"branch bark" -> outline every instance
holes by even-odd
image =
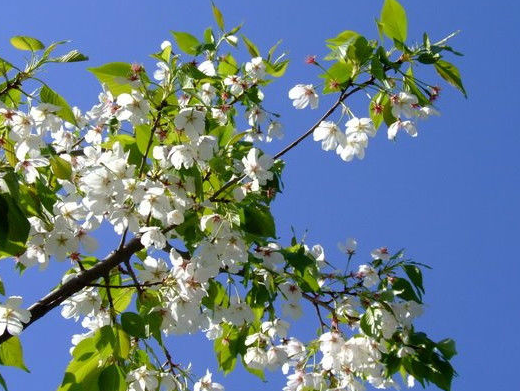
[[[135,253],[143,248],[139,237],[136,237],[131,240],[123,247],[111,253],[103,260],[89,269],[81,272],[77,275],[38,301],[31,305],[28,309],[31,314],[31,318],[29,322],[23,325],[24,330],[39,319],[41,318],[68,298],[90,284],[94,281],[106,275],[111,269],[128,260]],[[0,337],[0,344],[6,341],[12,337],[6,330]]]

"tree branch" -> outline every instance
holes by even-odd
[[[65,300],[72,295],[78,292],[91,283],[107,274],[111,269],[128,260],[136,252],[144,248],[138,236],[129,241],[127,245],[120,249],[111,253],[103,260],[91,268],[80,273],[55,290],[51,292],[28,308],[31,314],[31,318],[29,322],[23,325],[24,330],[39,319],[44,316],[54,308],[61,304]],[[0,337],[0,344],[6,341],[12,337],[6,330]]]
[[[356,92],[363,89],[374,82],[374,77],[372,77],[347,93],[346,91],[350,86],[345,87],[336,101],[323,116],[314,123],[306,132],[284,148],[273,157],[275,160],[282,156],[297,145],[311,134],[318,127],[320,123],[328,118],[344,100]],[[234,184],[242,180],[247,175],[242,175],[228,181],[208,199],[212,202],[219,201],[217,197]]]

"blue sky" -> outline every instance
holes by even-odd
[[[409,256],[434,268],[426,273],[427,311],[418,323],[434,340],[452,336],[457,342],[459,354],[453,361],[460,376],[454,380],[453,390],[512,390],[517,388],[519,297],[517,289],[520,264],[516,258],[519,227],[520,165],[517,152],[520,138],[517,126],[519,76],[516,69],[520,56],[516,41],[520,33],[517,22],[520,8],[515,2],[473,0],[420,2],[403,0],[409,16],[409,38],[419,40],[426,30],[435,41],[455,30],[463,30],[451,43],[466,56],[453,59],[460,69],[469,95],[467,100],[444,83],[438,106],[443,116],[421,123],[419,138],[400,137],[397,143],[387,142],[384,131],[371,141],[365,160],[346,163],[333,154],[324,153],[317,143],[307,140],[286,156],[285,191],[273,207],[282,243],[290,239],[292,225],[300,235],[307,231],[308,243],[323,243],[330,257],[339,259],[336,243],[351,235],[359,240],[359,263],[366,259],[371,248],[382,246],[395,250],[405,247]],[[199,35],[212,21],[210,1],[157,0],[148,4],[134,0],[74,2],[57,0],[46,2],[3,2],[0,32],[0,56],[7,59],[22,58],[7,42],[12,35],[31,35],[47,43],[63,39],[73,39],[72,46],[90,56],[90,62],[48,67],[42,77],[70,102],[86,110],[96,101],[100,86],[86,68],[113,61],[141,62],[153,70],[153,62],[148,57],[164,39],[170,39],[169,30],[188,31]],[[281,38],[292,62],[286,76],[266,89],[268,106],[280,112],[286,133],[285,141],[266,148],[273,153],[301,133],[320,115],[326,103],[317,111],[294,111],[286,93],[296,83],[316,83],[318,71],[302,62],[307,54],[325,55],[324,40],[350,28],[375,39],[377,34],[373,21],[383,1],[255,1],[217,0],[229,26],[245,22],[244,32],[264,53]],[[68,359],[69,337],[79,329],[72,321],[63,320],[57,311],[32,326],[22,336],[27,364],[33,374],[1,368],[12,391],[54,390],[61,380]],[[10,295],[23,294],[27,306],[55,285],[66,265],[54,263],[44,274],[32,269],[22,278],[13,273],[11,261],[2,261],[0,272]],[[215,366],[210,344],[197,337],[171,339],[172,349],[191,360],[199,373]],[[246,384],[249,390],[281,389],[283,379],[279,374],[269,376],[267,385],[240,370],[226,377],[216,376],[230,390],[239,390]],[[315,322],[309,318],[294,327],[296,333],[311,335],[307,321]],[[352,107],[359,116],[365,115],[366,104],[352,102]],[[102,247],[107,251],[111,243],[107,241]]]

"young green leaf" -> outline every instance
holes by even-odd
[[[407,18],[405,10],[397,0],[385,0],[380,17],[380,22],[382,25],[382,29],[385,35],[386,35],[391,39],[397,39],[398,41],[405,42],[407,37]]]
[[[51,170],[56,177],[60,179],[65,179],[67,180],[71,178],[72,172],[72,168],[70,163],[62,158],[58,156],[52,156],[50,159]]]
[[[222,14],[220,10],[218,9],[214,3],[213,1],[212,4],[212,9],[214,18],[217,24],[222,31],[224,31],[225,28],[223,15]]]
[[[61,107],[61,109],[56,113],[59,117],[68,122],[72,124],[76,124],[76,119],[72,110],[66,100],[60,95],[54,91],[45,84],[40,91],[40,98],[43,103],[49,103]]]
[[[131,74],[131,64],[120,62],[114,62],[112,63],[108,63],[98,67],[92,68],[87,68],[87,70],[94,74],[101,84],[105,84],[113,95],[116,96],[122,93],[131,93],[132,88],[128,83],[128,78]]]
[[[22,50],[35,52],[41,50],[45,48],[45,46],[42,42],[37,39],[31,37],[25,36],[15,36],[10,39],[10,44],[17,49]]]
[[[22,346],[20,340],[17,336],[14,336],[9,339],[1,344],[0,345],[0,362],[2,365],[16,367],[21,369],[27,372],[30,372],[27,368],[24,363]]]
[[[438,60],[434,65],[437,72],[441,77],[449,83],[454,86],[461,91],[467,99],[467,94],[463,85],[460,74],[457,68],[452,64],[448,62],[443,60]]]
[[[200,43],[196,37],[188,33],[184,32],[179,32],[171,31],[179,48],[184,52],[191,55],[197,55],[197,49]]]

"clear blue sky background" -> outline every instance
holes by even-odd
[[[518,390],[518,324],[520,320],[518,285],[520,270],[517,254],[519,227],[519,134],[517,124],[520,50],[518,46],[520,5],[512,1],[450,0],[420,1],[402,0],[409,14],[410,38],[419,40],[425,30],[436,40],[459,28],[463,32],[451,42],[467,56],[457,59],[469,94],[468,100],[444,84],[439,106],[443,115],[421,124],[417,140],[402,136],[396,145],[387,141],[385,133],[372,140],[364,160],[346,164],[333,154],[324,154],[317,143],[308,140],[287,156],[284,193],[273,206],[283,243],[289,241],[291,224],[301,234],[307,228],[309,243],[322,242],[331,258],[340,256],[335,243],[352,235],[360,244],[358,260],[363,261],[373,247],[385,245],[394,250],[405,246],[414,259],[434,266],[426,275],[428,309],[419,323],[435,340],[450,336],[457,340],[459,353],[453,362],[460,376],[454,381],[453,390]],[[100,86],[85,68],[113,61],[142,62],[152,71],[154,63],[148,57],[173,29],[200,34],[212,21],[209,1],[100,1],[3,1],[0,28],[0,56],[9,59],[21,57],[7,42],[12,35],[30,35],[47,42],[72,38],[74,47],[89,55],[91,62],[48,67],[44,79],[73,103],[84,109],[95,103]],[[376,38],[374,20],[383,1],[277,1],[247,2],[236,0],[217,1],[229,26],[245,22],[244,31],[264,52],[280,38],[292,61],[286,77],[267,88],[269,106],[281,112],[288,142],[299,134],[323,111],[294,111],[286,93],[297,82],[316,82],[317,71],[302,62],[307,54],[325,54],[324,40],[348,28]],[[63,320],[57,310],[22,334],[27,364],[33,374],[2,368],[12,391],[43,391],[57,388],[69,358],[70,335],[80,330],[74,322]],[[11,261],[1,261],[0,270],[10,295],[23,294],[27,306],[56,284],[66,265],[53,263],[45,274],[32,269],[21,279],[13,273]],[[193,362],[198,373],[215,366],[210,344],[197,337],[170,340],[173,351]],[[229,376],[215,375],[230,390],[243,389],[245,383],[250,391],[281,389],[284,379],[278,374],[270,376],[268,385],[240,370]],[[309,317],[294,328],[296,333],[310,336],[315,328],[308,326]],[[359,116],[364,115],[365,103],[353,106]],[[283,143],[269,147],[274,153]],[[107,251],[111,243],[105,242],[102,248]]]

